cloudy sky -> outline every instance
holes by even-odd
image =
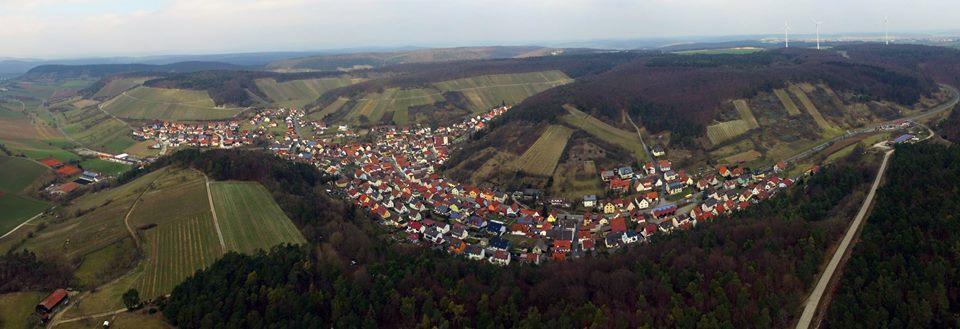
[[[630,39],[637,38],[781,33],[785,20],[790,20],[794,33],[813,33],[812,18],[822,20],[824,33],[841,33],[881,31],[883,17],[888,14],[892,31],[928,31],[960,28],[956,13],[960,12],[959,0],[529,0],[140,0],[0,0],[0,57],[33,57],[56,58],[82,56],[189,54],[228,52],[306,50],[387,46],[452,46],[486,44],[529,44],[596,39]]]

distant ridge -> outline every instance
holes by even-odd
[[[187,61],[163,65],[137,64],[106,64],[84,65],[42,65],[31,69],[22,76],[26,79],[36,79],[55,78],[59,79],[70,78],[100,78],[112,75],[139,72],[174,73],[184,73],[209,70],[240,70],[248,67],[220,62]]]

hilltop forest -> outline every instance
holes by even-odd
[[[481,327],[582,327],[591,325],[617,327],[782,327],[790,322],[830,243],[840,235],[850,212],[854,211],[873,170],[874,158],[864,158],[859,152],[766,203],[689,232],[677,232],[648,245],[608,256],[540,266],[515,266],[499,268],[382,239],[376,225],[363,214],[322,194],[323,177],[302,165],[276,163],[276,157],[232,151],[195,152],[180,152],[161,165],[193,166],[219,179],[257,180],[264,184],[312,243],[307,248],[283,247],[253,256],[230,254],[182,283],[162,305],[163,313],[172,324],[188,329],[217,325],[258,327],[279,326],[394,327],[470,326]]]

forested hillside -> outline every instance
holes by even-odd
[[[960,326],[960,271],[956,268],[960,261],[960,168],[960,146],[945,147],[933,144],[898,146],[886,175],[886,183],[878,192],[874,208],[841,278],[836,296],[832,300],[824,322],[827,328],[943,328]]]
[[[170,161],[193,165],[221,179],[255,179],[269,186],[280,204],[303,228],[313,247],[308,249],[288,247],[253,256],[231,254],[178,286],[163,307],[164,314],[176,327],[196,328],[219,324],[233,326],[433,327],[588,327],[783,327],[789,324],[830,244],[838,238],[855,208],[874,169],[875,159],[850,158],[777,197],[737,215],[704,224],[696,230],[669,235],[644,246],[610,256],[537,266],[512,266],[501,268],[379,239],[367,218],[343,208],[345,215],[324,211],[303,211],[315,203],[330,203],[311,186],[319,177],[308,166],[281,165],[266,157],[246,153],[222,152],[192,153],[179,153]]]

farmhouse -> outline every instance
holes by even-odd
[[[36,307],[36,312],[41,315],[42,319],[45,321],[49,319],[49,315],[59,310],[63,306],[69,303],[69,295],[67,291],[61,288],[54,291],[39,303]]]

